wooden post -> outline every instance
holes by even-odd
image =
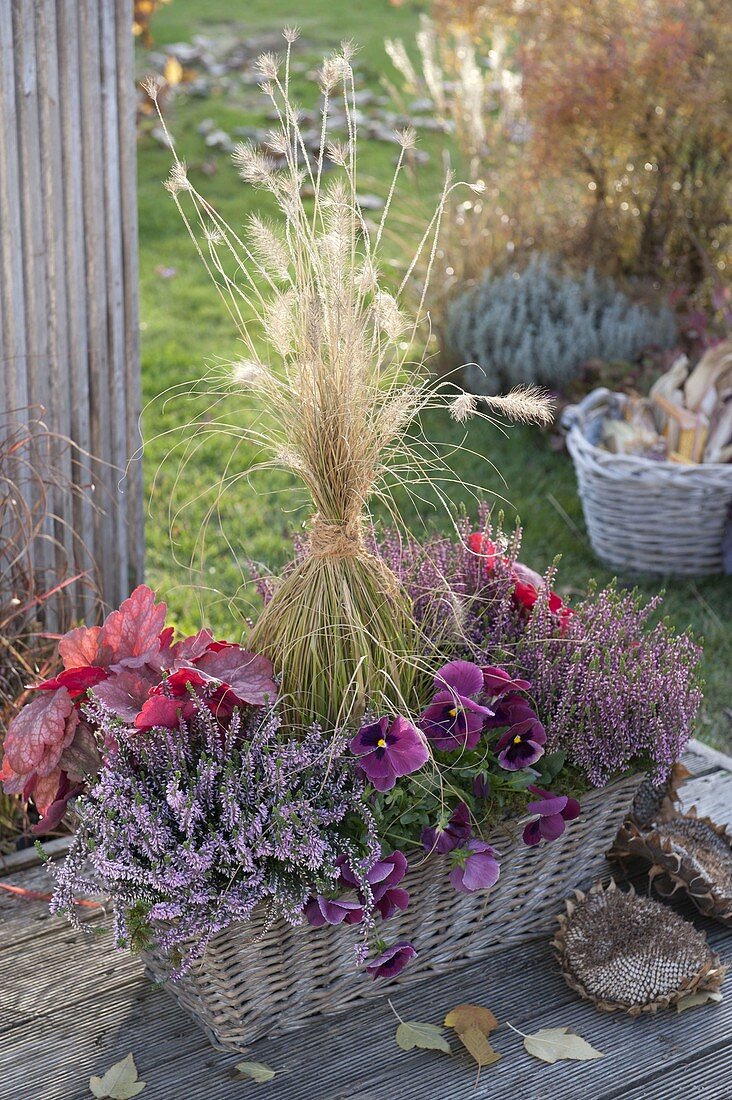
[[[141,578],[143,569],[142,476],[138,453],[140,400],[134,94],[131,0],[0,0],[0,413],[29,421],[41,414],[50,432],[71,439],[73,446],[56,441],[53,457],[55,481],[45,534],[33,554],[43,572],[64,561],[69,571],[92,571],[104,603],[115,607]],[[80,584],[73,610],[80,618],[91,613],[91,589]]]

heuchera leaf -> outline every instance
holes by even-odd
[[[238,646],[228,646],[218,651],[208,650],[196,663],[196,668],[221,681],[225,682],[236,696],[248,705],[263,705],[267,698],[274,700],[277,694],[277,687],[272,678],[272,666],[267,658],[247,652]]]
[[[541,1029],[532,1035],[524,1035],[524,1046],[528,1053],[540,1060],[552,1064],[559,1060],[590,1060],[600,1058],[605,1055],[595,1049],[581,1037],[569,1031],[567,1027]]]
[[[723,1000],[723,996],[721,992],[708,990],[688,995],[677,1002],[677,1012],[682,1012],[690,1008],[712,1002],[717,1004]]]
[[[82,626],[67,633],[59,642],[59,653],[67,670],[92,665],[104,665],[108,663],[104,655],[100,652],[102,627],[94,626],[90,628]]]
[[[63,751],[72,741],[79,720],[71,696],[64,687],[52,692],[44,692],[25,706],[9,724],[4,747],[5,752],[4,761],[18,776],[28,776],[34,772],[41,776],[48,776],[56,769]]]
[[[91,1076],[89,1086],[93,1096],[101,1100],[129,1100],[140,1093],[146,1086],[145,1082],[138,1081],[138,1072],[131,1052],[122,1060],[116,1063],[101,1077]]]
[[[415,1048],[439,1050],[449,1054],[451,1049],[442,1028],[436,1025],[414,1021],[402,1021],[396,1029],[396,1043],[403,1051],[409,1051]]]
[[[246,1061],[236,1064],[235,1068],[237,1073],[258,1083],[264,1083],[273,1079],[276,1075],[276,1071],[263,1063]]]
[[[132,722],[141,710],[151,689],[158,681],[158,677],[146,678],[137,671],[123,670],[94,688],[93,693],[94,697],[123,721]]]
[[[112,653],[110,663],[130,667],[144,662],[145,658],[160,651],[160,634],[165,625],[166,607],[165,603],[155,604],[155,593],[147,585],[139,585],[120,606],[107,617],[102,628],[102,640]]]

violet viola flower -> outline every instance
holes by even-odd
[[[392,979],[400,973],[417,954],[413,946],[407,942],[400,942],[384,950],[375,958],[368,963],[366,967],[367,972],[375,979],[379,978]]]
[[[537,718],[532,705],[524,696],[513,692],[509,693],[496,699],[492,704],[494,713],[486,722],[486,729],[495,729],[513,725],[531,718]]]
[[[460,892],[469,893],[490,888],[497,882],[500,875],[500,866],[497,852],[486,842],[479,839],[472,839],[462,848],[455,850],[452,857],[455,863],[449,877],[454,888]]]
[[[430,852],[435,851],[440,854],[446,854],[463,845],[472,836],[472,831],[469,821],[469,811],[467,806],[464,802],[460,802],[454,811],[448,823],[444,826],[427,827],[422,831],[421,838],[425,850]]]
[[[547,739],[544,728],[533,712],[532,716],[510,726],[500,738],[496,746],[498,762],[504,770],[517,771],[532,765],[544,754],[544,745]]]
[[[308,923],[313,927],[321,927],[326,924],[337,925],[342,923],[351,924],[357,924],[362,921],[364,913],[363,907],[360,902],[337,899],[331,899],[318,895],[307,902],[303,911]]]
[[[407,858],[398,850],[374,864],[367,873],[366,880],[371,888],[374,906],[384,920],[390,919],[397,911],[406,909],[410,899],[409,892],[398,885],[404,877],[408,868]],[[347,863],[342,860],[340,878],[342,884],[359,889],[359,897],[365,905],[360,881]]]
[[[384,716],[379,721],[363,726],[351,741],[349,746],[352,753],[359,757],[359,764],[368,779],[379,792],[387,791],[394,787],[397,778],[415,772],[429,760],[429,750],[420,731],[403,717],[397,715],[389,726],[389,718]]]
[[[566,821],[575,819],[581,812],[580,804],[576,799],[563,795],[556,795],[530,784],[528,790],[539,798],[527,805],[527,812],[538,816],[526,825],[523,832],[524,843],[529,846],[538,845],[543,839],[549,842],[558,838],[564,832]]]
[[[517,678],[512,678],[510,674],[503,669],[493,666],[483,667],[484,689],[487,695],[491,698],[502,696],[509,692],[529,691],[531,687],[531,682]]]
[[[474,697],[483,690],[483,671],[476,665],[460,659],[444,665],[433,678],[437,690],[432,703],[424,712],[421,719],[421,726],[428,738],[436,748],[447,751],[463,748],[470,750],[476,747],[487,719],[494,715],[491,709],[476,702]]]

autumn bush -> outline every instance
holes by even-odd
[[[729,271],[731,238],[727,223],[730,195],[729,165],[732,154],[732,10],[724,0],[598,0],[573,4],[561,0],[528,0],[518,20],[523,101],[530,124],[529,158],[547,179],[573,180],[581,217],[570,243],[576,255],[610,273],[652,277],[674,285],[717,281]]]

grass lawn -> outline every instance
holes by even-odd
[[[198,628],[202,617],[221,635],[237,636],[254,604],[241,562],[250,557],[277,569],[288,558],[288,533],[303,521],[304,503],[283,474],[245,476],[255,454],[228,435],[194,433],[186,427],[194,416],[209,421],[224,411],[230,425],[244,414],[244,402],[214,413],[203,394],[190,394],[188,383],[240,353],[231,323],[161,183],[169,171],[170,153],[147,136],[139,145],[139,207],[143,370],[146,485],[150,495],[147,527],[148,579],[168,601],[181,627]],[[519,516],[525,528],[523,559],[541,571],[561,553],[559,589],[566,593],[582,592],[591,576],[604,584],[612,576],[597,563],[589,549],[570,458],[552,451],[547,437],[532,429],[511,427],[505,431],[476,422],[452,464],[459,479],[499,495],[508,522]],[[314,0],[296,10],[291,0],[207,0],[205,7],[191,0],[175,0],[154,18],[155,49],[215,31],[236,18],[251,33],[269,32],[297,19],[307,46],[301,57],[311,60],[350,36],[362,47],[357,60],[361,86],[380,91],[380,77],[391,69],[382,47],[384,35],[412,41],[417,17],[411,6],[394,8],[385,0],[347,6]],[[240,182],[227,154],[208,150],[196,126],[207,117],[226,130],[264,123],[258,90],[243,91],[241,100],[179,96],[168,116],[180,151],[197,186],[235,228],[242,225],[248,212],[263,205],[262,195]],[[697,732],[718,747],[730,746],[729,670],[732,653],[732,578],[667,583],[665,610],[679,628],[690,626],[705,640],[706,707]],[[419,142],[434,154],[408,183],[410,215],[431,208],[442,176],[435,136]],[[361,142],[362,189],[384,193],[396,148],[383,142]],[[398,499],[408,524],[446,527],[449,518],[429,500],[419,507],[403,496]],[[428,438],[450,445],[461,441],[465,432],[444,418],[431,414],[422,425]],[[315,90],[298,75],[296,93],[306,107],[313,103]],[[456,485],[446,487],[451,501],[471,505],[471,492]],[[640,586],[650,597],[663,582],[639,579]],[[226,493],[217,504],[220,479],[229,479]],[[138,67],[145,73],[145,50],[138,48]],[[204,546],[198,533],[209,518]]]

